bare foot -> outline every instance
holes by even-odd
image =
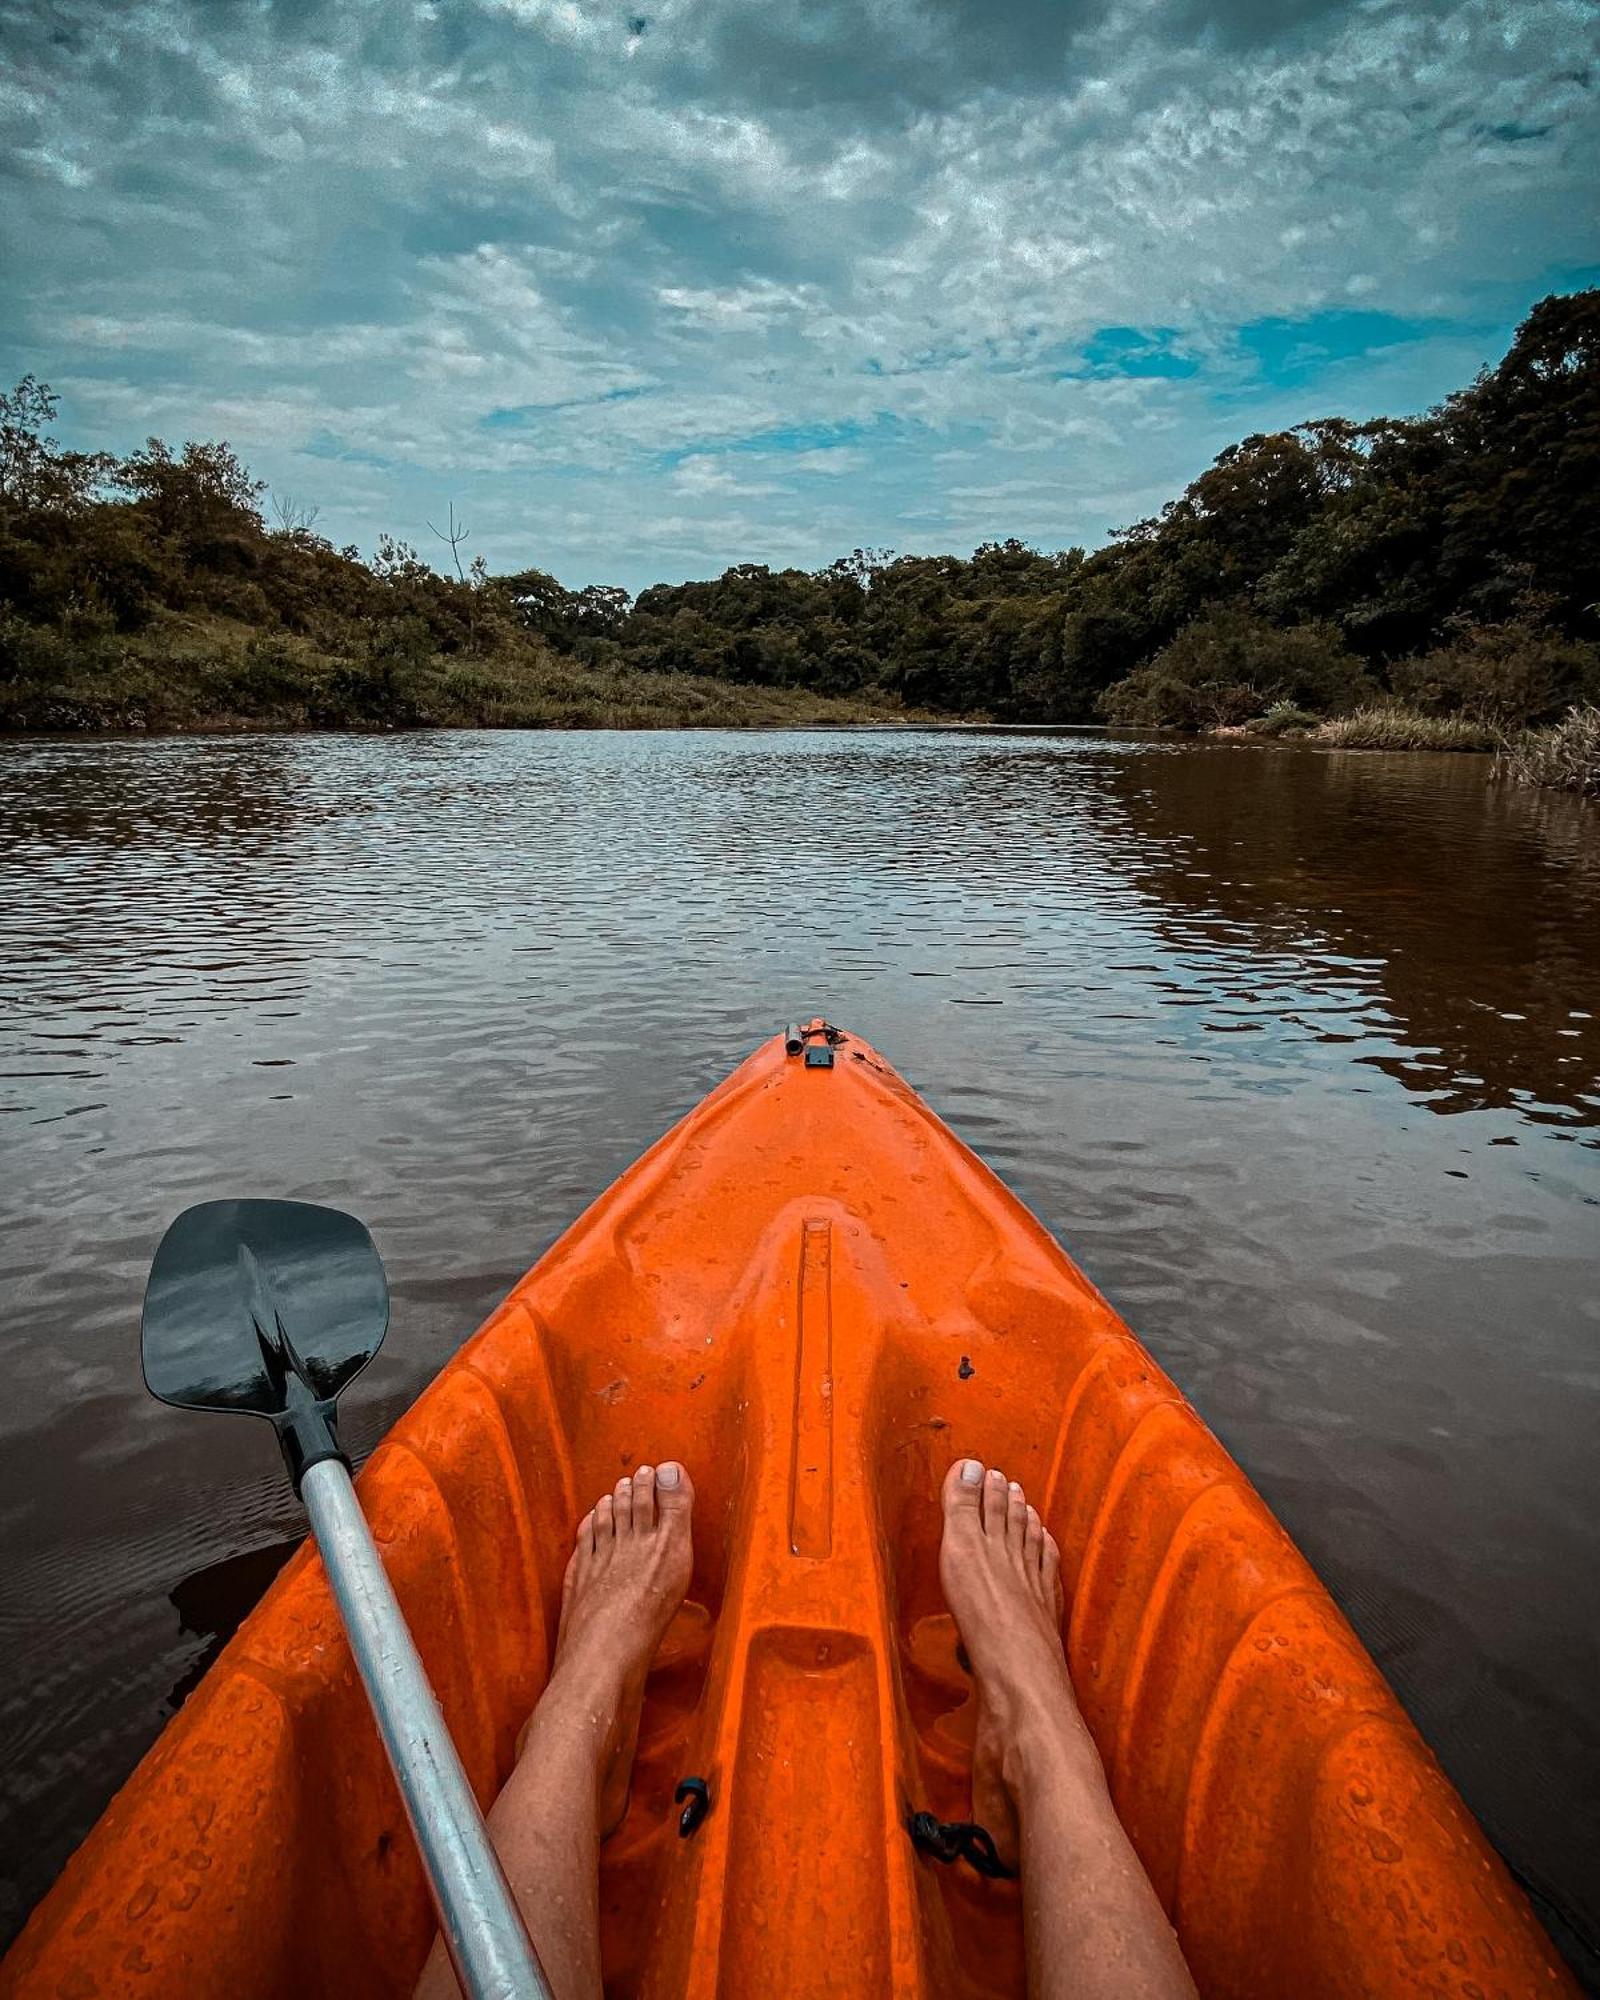
[[[972,1782],[974,1819],[991,1833],[1001,1860],[1011,1869],[1018,1867],[1017,1756],[1028,1729],[1042,1716],[1077,1713],[1060,1634],[1062,1604],[1058,1547],[1018,1484],[972,1459],[953,1463],[943,1485],[944,1528],[940,1553],[940,1576],[945,1599],[956,1620],[975,1681],[976,1713]]]
[[[614,1831],[625,1813],[646,1679],[651,1661],[686,1592],[692,1567],[691,1520],[694,1490],[685,1468],[669,1460],[658,1470],[646,1464],[618,1483],[581,1521],[564,1579],[561,1616],[550,1682],[540,1703],[573,1704],[598,1728],[602,1754],[598,1771],[601,1837]]]

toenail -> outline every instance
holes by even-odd
[[[964,1485],[974,1486],[980,1484],[983,1476],[983,1468],[980,1462],[972,1459],[964,1461],[961,1470],[961,1480]]]
[[[646,1480],[655,1477],[655,1467],[648,1465],[641,1465],[637,1470],[635,1476],[636,1481]]]
[[[1004,1476],[999,1468],[992,1468],[989,1477],[997,1484],[1004,1484]]]
[[[660,1487],[670,1490],[678,1487],[681,1477],[681,1468],[677,1463],[668,1461],[662,1464],[657,1473],[657,1482]]]
[[[1020,1494],[1023,1490],[1020,1483],[1014,1480],[1009,1483],[1009,1491],[1013,1494]]]

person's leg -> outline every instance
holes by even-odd
[[[691,1569],[692,1484],[682,1466],[669,1462],[625,1478],[583,1519],[565,1576],[558,1637],[551,1676],[519,1743],[516,1766],[488,1816],[488,1828],[557,2000],[598,2000],[601,1993],[598,1888],[600,1842],[624,1816],[648,1666],[687,1588]],[[436,1939],[418,1987],[418,2000],[458,2000],[459,1989],[441,1941]]]
[[[1060,1637],[1059,1551],[1019,1486],[971,1459],[952,1464],[943,1487],[944,1528],[940,1554],[941,1583],[973,1671],[978,1709],[973,1778],[974,1816],[994,1835],[1003,1859],[1020,1868],[1029,2000],[1193,2000],[1195,1989],[1174,1933],[1114,1810],[1098,1751],[1079,1713]]]

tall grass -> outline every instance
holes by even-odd
[[[1323,721],[1310,733],[1310,740],[1320,745],[1353,749],[1478,751],[1499,748],[1504,738],[1490,725],[1461,715],[1435,716],[1397,705],[1372,705]]]
[[[1573,707],[1561,721],[1546,727],[1527,730],[1508,744],[1497,758],[1491,775],[1498,780],[1571,791],[1587,797],[1600,798],[1600,707],[1588,704]]]

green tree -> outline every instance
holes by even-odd
[[[150,437],[143,450],[132,454],[116,468],[115,482],[131,494],[161,534],[195,544],[220,532],[265,531],[259,502],[266,484],[253,479],[226,442],[188,442],[177,456],[160,438]]]
[[[18,512],[75,510],[90,503],[115,463],[108,454],[65,451],[49,433],[57,418],[59,400],[51,389],[28,374],[9,392],[0,391],[0,509]]]

